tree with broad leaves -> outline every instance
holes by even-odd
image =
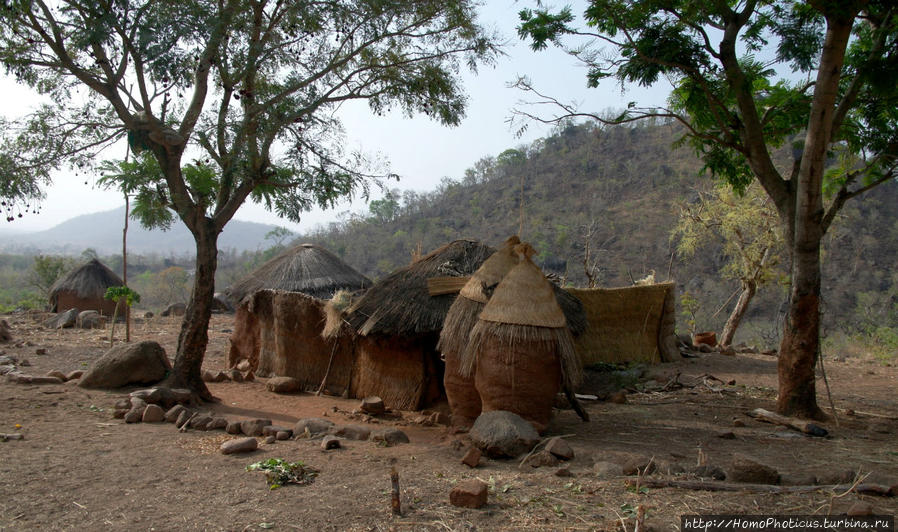
[[[540,92],[525,78],[516,84],[559,113],[551,117],[519,108],[518,116],[548,121],[585,116],[615,125],[655,116],[675,120],[687,127],[684,142],[693,147],[704,160],[707,169],[741,191],[750,182],[757,179],[775,205],[782,224],[784,241],[790,263],[791,291],[778,362],[779,383],[777,409],[780,413],[809,417],[824,416],[816,403],[815,370],[820,348],[821,240],[845,202],[895,178],[898,150],[898,14],[893,0],[751,0],[725,1],[652,0],[590,0],[580,26],[569,8],[554,11],[540,6],[520,12],[519,34],[539,50],[551,43],[560,45],[587,66],[587,83],[595,87],[608,78],[649,87],[664,78],[675,86],[666,108],[648,109],[631,102],[619,116],[602,116],[581,112],[574,106]],[[773,150],[792,142],[794,163],[783,171],[774,164]]]
[[[8,206],[37,203],[54,170],[65,164],[87,172],[102,150],[123,137],[140,159],[106,169],[123,181],[122,189],[134,194],[136,215],[149,226],[166,226],[176,215],[195,237],[197,255],[195,281],[179,337],[173,370],[166,385],[191,388],[199,398],[212,398],[200,376],[213,297],[218,235],[247,198],[293,221],[313,205],[332,206],[338,199],[360,192],[390,176],[381,163],[342,149],[340,123],[334,113],[342,102],[364,100],[379,114],[396,107],[408,114],[423,113],[447,125],[456,125],[464,114],[465,98],[459,79],[460,69],[492,61],[497,53],[496,39],[476,24],[473,4],[466,0],[337,0],[321,2],[270,0],[5,0],[0,7],[0,59],[8,72],[44,96],[45,105],[21,121],[3,124],[0,142],[0,197]]]

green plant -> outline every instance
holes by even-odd
[[[118,314],[119,302],[124,300],[125,304],[130,308],[135,303],[140,302],[140,296],[138,293],[126,286],[108,287],[104,297],[105,299],[114,301],[116,305],[113,312],[112,323],[109,340],[111,345],[114,338],[115,324]]]
[[[265,472],[268,486],[270,490],[274,490],[286,484],[291,483],[303,485],[311,483],[318,474],[318,471],[310,467],[306,467],[302,461],[295,462],[291,462],[278,458],[273,458],[251,464],[245,469],[248,471],[261,471]]]
[[[680,305],[682,309],[681,315],[685,318],[685,322],[688,327],[690,334],[693,335],[697,332],[697,314],[701,306],[700,302],[687,291],[684,291],[680,296]]]

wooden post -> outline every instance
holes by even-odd
[[[391,475],[390,473],[392,491],[391,502],[392,515],[401,515],[400,489],[399,484],[399,475],[394,465],[391,469]]]

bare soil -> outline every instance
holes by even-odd
[[[831,437],[811,437],[749,418],[744,414],[754,408],[775,408],[776,358],[757,354],[707,355],[649,369],[651,382],[636,384],[625,405],[598,401],[585,403],[592,422],[582,423],[571,410],[557,410],[547,435],[565,435],[576,456],[567,466],[573,477],[556,476],[558,467],[522,468],[517,461],[485,460],[475,470],[461,464],[466,436],[451,434],[447,427],[418,424],[418,413],[403,412],[399,419],[371,419],[372,428],[395,426],[407,432],[412,443],[385,448],[373,442],[346,441],[342,450],[322,452],[318,441],[303,439],[276,442],[247,455],[221,455],[217,448],[230,437],[221,431],[180,433],[171,424],[126,424],[112,417],[113,403],[131,389],[116,393],[81,389],[74,385],[25,385],[0,382],[0,433],[22,433],[25,439],[0,443],[0,530],[66,529],[101,530],[633,530],[635,508],[643,506],[649,530],[679,530],[680,514],[841,514],[858,501],[871,503],[876,514],[898,514],[898,498],[839,493],[825,487],[803,494],[698,491],[676,488],[628,489],[626,477],[599,478],[594,471],[595,462],[623,462],[635,456],[652,457],[660,467],[651,479],[689,479],[691,474],[670,472],[691,469],[703,455],[708,463],[727,469],[735,453],[747,455],[778,469],[787,483],[849,471],[879,482],[898,483],[898,369],[864,356],[829,362],[826,369],[839,416],[824,424]],[[83,369],[108,348],[108,331],[42,329],[39,315],[7,315],[14,341],[0,345],[0,351],[32,363],[22,370],[34,375]],[[204,407],[233,419],[263,416],[285,426],[305,417],[327,417],[337,423],[359,423],[358,401],[307,394],[274,395],[259,380],[249,383],[220,383],[208,385],[220,402]],[[270,457],[302,462],[320,472],[313,484],[268,490],[263,473],[246,471],[247,465]],[[478,477],[491,486],[488,506],[478,510],[451,507],[448,493],[458,481]],[[179,318],[154,318],[133,326],[132,340],[158,340],[170,355],[175,352]],[[205,368],[224,369],[232,316],[213,316]],[[390,513],[390,469],[395,466],[400,476],[402,517]],[[666,391],[648,391],[673,380],[687,386]],[[829,409],[822,378],[818,381],[819,401]]]

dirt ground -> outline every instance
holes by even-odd
[[[485,460],[474,470],[460,463],[464,450],[446,427],[415,424],[416,413],[404,412],[401,419],[375,422],[404,429],[412,442],[387,448],[372,442],[346,441],[342,450],[323,451],[315,440],[278,441],[247,455],[221,455],[217,447],[230,436],[220,431],[179,433],[172,424],[126,424],[112,417],[113,403],[131,389],[116,393],[81,389],[74,385],[26,385],[0,382],[0,433],[24,433],[24,440],[0,442],[0,530],[68,529],[109,530],[633,530],[635,510],[642,505],[649,530],[678,530],[682,514],[840,514],[859,501],[871,504],[876,514],[898,514],[898,498],[845,494],[824,488],[808,493],[711,492],[676,488],[627,488],[628,477],[606,478],[596,474],[596,462],[623,462],[635,456],[652,457],[660,467],[649,479],[695,479],[686,473],[670,474],[680,469],[690,470],[701,457],[726,470],[735,454],[744,454],[779,470],[785,482],[805,483],[808,475],[871,474],[868,480],[895,483],[898,478],[898,369],[861,356],[828,362],[826,369],[839,417],[824,424],[831,437],[812,437],[748,418],[745,413],[756,407],[774,408],[776,381],[776,358],[757,354],[705,355],[655,367],[629,392],[626,404],[598,401],[585,403],[592,422],[582,423],[571,410],[557,410],[548,435],[565,435],[575,452],[567,477],[555,475],[559,467],[521,467],[518,461]],[[31,362],[22,370],[34,375],[85,368],[108,348],[107,331],[42,329],[36,315],[7,315],[15,340],[0,346],[0,352]],[[351,414],[359,401],[305,394],[274,395],[259,381],[248,383],[216,383],[209,388],[222,401],[207,408],[229,418],[266,417],[286,426],[304,417],[327,417],[337,423],[358,423]],[[270,458],[302,461],[320,472],[313,484],[268,490],[262,473],[245,471],[248,464]],[[489,504],[479,511],[450,506],[448,493],[458,481],[476,477],[490,484]],[[158,340],[170,355],[175,351],[179,318],[154,318],[133,326],[132,340]],[[204,368],[224,369],[232,316],[216,315],[210,326],[210,342]],[[390,514],[390,468],[395,466],[400,476],[403,516]],[[672,380],[687,386],[665,391],[648,391]],[[822,379],[818,380],[820,403],[828,407]]]

